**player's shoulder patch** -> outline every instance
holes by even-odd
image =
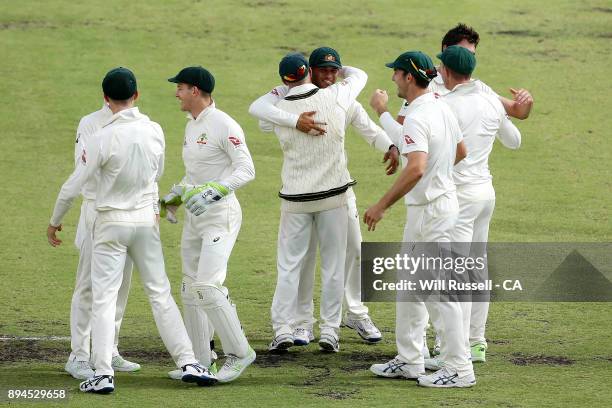
[[[413,139],[408,135],[404,135],[404,141],[406,145],[414,144],[415,143]]]
[[[270,94],[272,94],[276,96],[280,97],[280,95],[277,89],[275,88],[273,88],[270,92]]]
[[[232,145],[236,148],[237,148],[243,144],[242,142],[238,137],[229,135],[228,139]]]

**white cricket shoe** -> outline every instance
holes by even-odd
[[[294,345],[294,338],[292,334],[288,334],[284,333],[286,334],[281,334],[275,337],[268,347],[268,352],[281,352],[286,350]]]
[[[315,339],[312,329],[302,328],[296,328],[293,332],[294,341],[294,345],[299,346],[305,346]]]
[[[95,374],[88,361],[78,360],[77,361],[75,356],[74,358],[68,360],[65,366],[65,371],[69,373],[73,377],[76,379],[85,380],[94,377]]]
[[[89,392],[101,394],[106,394],[110,393],[114,391],[114,380],[113,376],[109,375],[101,375],[97,376],[94,376],[91,378],[80,383],[79,387],[81,392]]]
[[[177,369],[168,372],[168,376],[173,380],[182,380],[182,373],[183,375],[182,369]]]
[[[201,386],[214,385],[217,381],[216,376],[210,372],[207,368],[198,363],[193,363],[182,366],[182,381],[191,383],[194,382]]]
[[[367,317],[363,319],[353,319],[346,317],[344,321],[344,325],[350,328],[355,330],[362,339],[370,343],[376,343],[382,339],[382,335],[380,331],[374,324],[370,317]]]
[[[219,382],[224,383],[230,382],[234,380],[240,376],[245,369],[255,361],[256,357],[255,352],[250,346],[246,357],[240,358],[235,355],[231,354],[227,354],[226,360],[224,364],[217,374],[217,378]]]
[[[425,367],[426,370],[435,371],[437,371],[443,368],[444,364],[444,362],[438,357],[434,357],[432,358],[428,358],[424,359],[424,363]]]
[[[473,372],[468,375],[460,377],[456,370],[444,366],[443,368],[430,375],[425,375],[421,376],[417,379],[417,383],[419,386],[439,388],[446,388],[457,387],[462,388],[471,387],[477,383]]]
[[[339,339],[335,333],[329,332],[321,333],[320,338],[318,343],[322,351],[329,352],[339,352],[340,347],[339,344]]]
[[[380,364],[373,364],[370,368],[371,372],[378,376],[389,378],[398,378],[415,379],[425,374],[424,369],[420,366],[410,365],[396,358],[394,358],[386,363]]]
[[[132,372],[139,371],[141,368],[140,364],[128,361],[121,356],[117,355],[112,358],[111,366],[114,371],[127,372]]]
[[[182,369],[177,369],[175,370],[169,371],[168,374],[169,378],[173,379],[174,380],[181,380],[183,372]],[[209,368],[209,372],[215,375],[216,375],[218,370],[217,369],[216,362],[213,362]],[[216,360],[216,352],[214,356]]]

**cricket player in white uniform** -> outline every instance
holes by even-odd
[[[478,80],[478,85],[484,93],[488,93],[498,98],[502,104],[508,116],[522,120],[528,118],[533,105],[533,99],[528,90],[509,88],[514,98],[511,100],[499,95],[483,82]],[[475,54],[477,46],[480,40],[479,35],[473,28],[461,23],[448,31],[442,39],[441,50],[443,52],[445,48],[454,45],[458,45],[468,49]],[[444,85],[443,73],[439,71],[438,76],[431,81],[429,88],[430,90],[442,96],[450,91]],[[403,101],[396,120],[402,125],[405,116],[405,112],[408,106],[407,102]],[[381,122],[387,122],[394,119],[385,115],[385,117],[381,117]]]
[[[488,161],[496,136],[506,148],[519,149],[521,141],[521,134],[507,116],[503,106],[497,97],[488,92],[483,92],[480,81],[471,79],[471,75],[476,65],[476,59],[473,53],[461,46],[450,46],[437,56],[443,61],[439,69],[449,92],[442,98],[453,110],[460,126],[468,152],[467,157],[455,166],[453,175],[457,190],[457,196],[460,210],[457,224],[452,234],[452,241],[456,243],[472,242],[485,244],[488,240],[488,231],[495,204],[495,196]],[[472,362],[486,362],[486,341],[484,334],[489,302],[462,302],[465,338],[471,350]],[[465,251],[464,256],[470,255],[470,247],[463,245]],[[483,249],[479,247],[476,255],[483,256]]]
[[[95,180],[97,185],[95,206],[97,212],[93,227],[92,284],[93,291],[92,354],[96,375],[80,384],[80,391],[106,394],[114,391],[114,371],[112,367],[112,355],[117,296],[122,282],[124,265],[128,255],[132,258],[139,272],[151,305],[156,324],[164,343],[178,366],[182,368],[184,381],[204,385],[216,383],[216,378],[197,362],[179,311],[171,295],[170,285],[166,275],[155,208],[158,198],[156,183],[163,171],[165,142],[161,127],[139,112],[134,103],[138,96],[136,79],[130,70],[120,67],[108,72],[102,83],[105,98],[113,114],[98,133],[96,142],[88,145],[85,182]],[[65,211],[57,214],[60,223]]]
[[[511,100],[500,96],[482,81],[476,81],[475,84],[481,92],[498,98],[509,116],[522,120],[528,118],[533,105],[533,99],[528,90],[509,88],[514,98]],[[457,45],[465,48],[475,54],[480,38],[478,33],[471,27],[461,23],[448,31],[442,39],[441,50],[443,51],[450,46]],[[387,111],[381,110],[380,96],[375,93],[370,103],[380,116],[380,124],[394,141],[401,136],[401,129],[409,103],[404,100],[397,117],[397,122]],[[440,96],[444,96],[450,92],[444,84],[444,72],[441,71],[430,83],[429,90]],[[472,305],[473,321],[481,321],[484,314],[485,322],[488,311],[488,303],[479,302]],[[485,342],[476,345],[471,349],[473,361],[484,361],[487,347]],[[511,140],[516,136],[511,127],[502,126],[499,130],[499,140]],[[440,344],[439,339],[437,335],[432,354],[435,356],[440,354]]]
[[[240,125],[227,114],[217,109],[211,95],[214,88],[214,76],[201,66],[185,68],[169,81],[177,84],[176,96],[180,101],[182,110],[188,112],[188,118],[183,145],[183,159],[185,167],[185,177],[162,201],[162,206],[174,211],[177,204],[185,203],[186,209],[181,244],[183,279],[181,292],[186,325],[199,362],[208,368],[212,362],[210,343],[213,327],[220,339],[227,360],[216,376],[221,383],[235,380],[256,359],[256,354],[250,346],[241,326],[235,307],[229,299],[228,290],[224,285],[227,272],[227,263],[241,227],[242,217],[241,208],[234,192],[255,178],[255,168]],[[173,379],[176,373],[170,372]]]
[[[96,142],[97,138],[96,134],[112,115],[112,113],[106,102],[101,109],[83,117],[78,125],[75,146],[75,169],[63,185],[57,199],[47,232],[49,243],[54,246],[60,245],[61,241],[52,239],[56,231],[61,230],[61,226],[59,214],[65,214],[80,193],[83,197],[80,216],[74,243],[79,251],[79,260],[74,291],[71,303],[70,325],[71,333],[71,353],[64,369],[76,379],[86,379],[93,376],[90,359],[92,293],[91,272],[92,230],[95,214],[96,182],[82,183],[86,173],[86,146]],[[115,324],[112,365],[116,371],[136,371],[140,369],[140,365],[124,359],[118,352],[118,342],[121,323],[126,308],[130,285],[132,269],[132,261],[127,257],[123,273],[124,277],[118,295]]]
[[[365,212],[364,221],[372,231],[390,206],[404,196],[407,207],[406,223],[403,240],[410,243],[426,242],[437,243],[450,243],[452,231],[457,221],[458,206],[452,174],[454,164],[465,157],[465,148],[457,121],[449,107],[426,89],[430,81],[436,75],[436,71],[429,57],[419,51],[408,51],[386,66],[394,69],[393,80],[398,88],[398,96],[410,101],[410,108],[403,129],[401,152],[407,160],[406,166],[390,190],[373,206]],[[476,383],[472,365],[467,355],[468,351],[463,341],[463,329],[460,304],[454,301],[398,302],[396,304],[396,337],[398,356],[385,364],[373,364],[370,370],[378,376],[391,377],[416,378],[419,385],[429,387],[469,387]],[[422,353],[423,333],[429,313],[441,321],[442,353],[446,366],[430,375],[425,375],[424,359]]]
[[[373,343],[382,340],[382,335],[369,316],[367,307],[361,301],[361,277],[360,270],[361,234],[355,194],[350,186],[347,192],[348,230],[345,269],[345,287],[344,306],[346,313],[344,320],[345,325],[356,330],[359,335],[368,342]],[[294,345],[306,345],[314,340],[313,326],[316,321],[313,316],[314,309],[313,292],[316,262],[317,238],[313,229],[308,251],[304,259],[300,273],[297,308],[294,318]],[[399,152],[384,131],[371,120],[362,105],[355,100],[348,110],[346,126],[352,125],[367,142],[379,150],[385,152],[383,162],[390,161],[386,169],[387,174],[394,174],[399,162]],[[288,86],[278,86],[269,93],[259,98],[251,104],[248,112],[260,119],[260,129],[265,132],[272,132],[275,125],[293,128],[297,126],[300,116],[287,112],[280,111],[275,105],[286,96],[289,90]],[[309,57],[309,64],[312,70],[312,83],[322,89],[336,83],[337,76],[342,67],[340,57],[336,50],[328,47],[321,47],[314,50]],[[315,112],[306,112],[307,115]]]
[[[354,184],[347,170],[344,149],[344,137],[348,110],[367,82],[367,75],[359,69],[348,67],[342,68],[347,77],[341,82],[321,90],[311,83],[308,61],[300,54],[295,53],[284,56],[279,65],[279,75],[289,90],[287,94],[277,105],[280,110],[290,113],[315,112],[316,121],[327,125],[326,134],[322,136],[307,135],[293,127],[275,126],[274,130],[280,142],[283,156],[281,199],[281,216],[278,239],[277,262],[278,278],[271,311],[274,336],[269,351],[283,350],[294,345],[293,326],[296,308],[300,270],[314,229],[320,244],[322,281],[320,335],[319,345],[324,351],[339,352],[339,331],[343,298],[348,216],[347,211],[347,189]]]

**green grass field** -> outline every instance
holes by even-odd
[[[610,303],[493,303],[488,328],[489,362],[475,367],[478,385],[466,390],[421,390],[413,382],[376,379],[366,370],[371,363],[385,361],[396,353],[393,329],[395,310],[393,303],[370,304],[371,315],[384,331],[384,340],[376,346],[363,345],[355,333],[343,328],[339,355],[322,355],[315,344],[280,357],[264,352],[271,335],[269,310],[276,279],[276,237],[279,217],[280,151],[275,136],[260,133],[246,109],[254,99],[278,83],[277,63],[288,50],[309,51],[324,44],[338,49],[345,64],[361,67],[369,73],[369,83],[359,99],[365,106],[374,88],[396,89],[384,64],[407,49],[419,49],[434,56],[446,31],[460,21],[474,26],[481,34],[476,75],[504,96],[512,86],[530,89],[536,102],[530,119],[517,123],[523,134],[523,147],[517,152],[496,148],[490,160],[498,199],[489,240],[505,242],[612,242],[610,211],[612,188],[609,99],[612,58],[612,2],[603,0],[567,1],[468,1],[457,3],[404,1],[356,2],[225,1],[173,0],[131,1],[4,0],[0,4],[0,71],[3,77],[0,150],[2,237],[0,241],[0,335],[22,337],[69,336],[69,306],[78,256],[73,244],[79,207],[75,206],[64,222],[63,247],[51,248],[44,235],[58,190],[72,170],[74,134],[80,117],[102,106],[101,79],[109,69],[119,65],[130,67],[139,78],[140,109],[164,127],[167,142],[166,171],[159,188],[164,191],[183,176],[181,149],[185,119],[174,97],[174,86],[165,80],[186,65],[202,64],[216,75],[215,103],[243,125],[258,177],[238,194],[243,210],[243,227],[230,262],[228,284],[247,335],[259,355],[255,364],[234,384],[204,389],[174,382],[165,377],[172,363],[159,338],[138,277],[134,278],[120,344],[123,354],[144,365],[138,374],[117,374],[117,392],[107,397],[80,395],[77,382],[62,371],[70,348],[67,341],[0,340],[0,388],[68,388],[70,406],[194,406],[198,404],[222,407],[357,406],[446,406],[513,407],[610,406],[612,399],[612,308]],[[361,213],[381,196],[395,179],[383,175],[382,157],[350,130],[347,139],[350,171],[359,184],[355,188]],[[177,300],[180,278],[179,240],[181,227],[163,223],[162,232],[167,268]],[[373,234],[362,229],[365,241],[400,241],[404,222],[404,205],[396,204]]]

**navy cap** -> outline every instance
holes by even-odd
[[[284,81],[291,82],[296,82],[301,80],[305,78],[308,74],[309,70],[309,66],[308,62],[305,58],[301,53],[289,53],[280,61],[279,66],[279,74]]]
[[[437,72],[430,57],[419,51],[410,51],[402,53],[394,62],[385,64],[388,68],[401,69],[414,75],[419,77],[428,82],[436,76]]]
[[[122,67],[118,67],[109,71],[105,76],[102,82],[102,88],[105,95],[114,100],[126,100],[132,97],[137,92],[137,83],[133,72],[126,68]]]
[[[312,51],[312,52],[309,58],[309,65],[312,67],[334,67],[340,69],[342,68],[342,64],[338,52],[332,48],[328,47],[321,47]]]
[[[198,87],[201,90],[207,93],[212,93],[215,85],[215,80],[212,74],[204,68],[200,66],[191,66],[183,69],[174,77],[168,79],[169,82],[178,83],[184,83]]]

